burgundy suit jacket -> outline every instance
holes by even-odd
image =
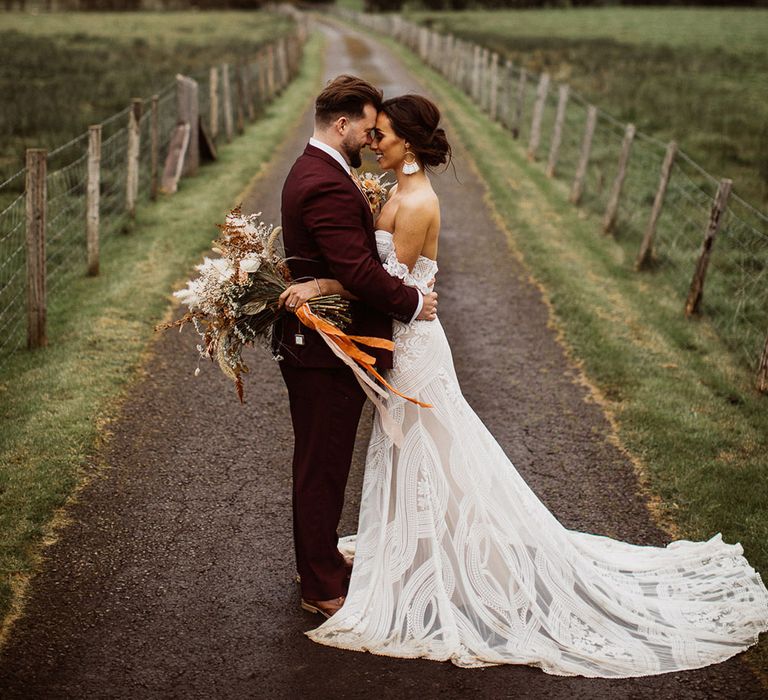
[[[368,202],[347,173],[329,154],[308,144],[303,154],[296,160],[284,184],[282,194],[282,233],[289,267],[294,281],[299,282],[311,278],[334,278],[360,300],[352,302],[353,324],[345,331],[351,335],[364,335],[392,339],[392,317],[408,323],[416,312],[420,292],[388,274],[379,260],[376,244],[373,218]],[[290,365],[321,368],[344,367],[343,363],[336,357],[319,335],[301,324],[295,315],[288,313],[275,325],[272,348]],[[366,347],[364,351],[377,357],[377,368],[392,368],[392,354],[388,351]],[[296,342],[296,334],[303,336],[303,345]]]

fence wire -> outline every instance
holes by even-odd
[[[46,157],[46,293],[49,300],[57,298],[72,275],[85,275],[87,262],[86,221],[89,135],[87,131],[48,153]],[[0,184],[0,371],[4,368],[12,354],[27,343],[26,219],[25,168]],[[129,107],[101,122],[100,198],[99,207],[99,248],[103,254],[115,239],[129,230],[130,217],[127,211],[127,175]],[[139,128],[139,170],[138,205],[150,197],[152,186],[152,97],[144,99]],[[160,178],[177,120],[176,85],[174,81],[157,95],[158,148],[157,161]],[[259,71],[266,71],[266,53],[261,53],[260,59],[244,65],[249,79],[250,97],[256,116],[261,112],[269,96],[259,89]],[[211,123],[211,100],[210,71],[197,74],[200,122],[208,128]],[[218,133],[220,143],[225,134],[225,103],[223,97],[222,64],[218,68]],[[291,76],[275,50],[275,82],[278,87],[286,85]],[[233,107],[237,99],[236,70],[231,64],[228,69]],[[293,36],[275,42],[300,52],[302,41]],[[305,36],[305,30],[300,28],[299,36]]]
[[[26,170],[21,170],[2,184],[3,204],[0,213],[0,330],[0,364],[26,342],[26,282],[25,273],[26,251],[25,241],[26,207],[24,191],[25,186]]]
[[[768,329],[768,216],[732,193],[715,240],[703,295],[702,311],[729,348],[752,370],[757,367]],[[346,19],[398,40],[448,79],[518,138],[522,148],[529,149],[538,87],[542,76],[508,62],[504,55],[498,57],[497,110],[492,112],[490,52],[471,42],[439,34],[395,15],[370,15],[349,11],[338,11]],[[677,152],[657,226],[650,270],[637,273],[652,276],[660,294],[673,294],[678,298],[682,312],[720,181],[681,151]],[[633,267],[658,189],[667,145],[650,135],[635,132],[612,235],[625,252],[625,264]],[[618,173],[618,164],[627,125],[598,108],[596,122],[580,206],[599,215],[604,214]],[[573,182],[581,154],[589,103],[583,96],[571,90],[568,100],[555,176],[569,184]],[[558,85],[550,81],[540,124],[540,139],[535,154],[537,162],[548,164],[558,101]]]

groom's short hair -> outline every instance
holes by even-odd
[[[315,103],[315,123],[320,126],[327,126],[343,115],[352,118],[359,118],[363,116],[365,105],[370,104],[378,111],[381,107],[383,96],[383,92],[363,79],[350,75],[340,75],[328,83],[324,89],[318,96]]]

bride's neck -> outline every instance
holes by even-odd
[[[427,181],[427,176],[423,169],[410,175],[403,174],[401,167],[394,170],[399,193],[408,192],[421,186]]]

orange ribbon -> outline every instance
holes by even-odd
[[[303,324],[313,330],[325,335],[346,355],[372,375],[388,389],[395,394],[412,403],[425,408],[432,408],[432,405],[407,396],[400,392],[389,384],[374,367],[375,358],[357,347],[356,343],[390,351],[394,351],[394,342],[376,337],[348,335],[337,327],[314,314],[306,303],[300,306],[295,310],[295,314]]]

